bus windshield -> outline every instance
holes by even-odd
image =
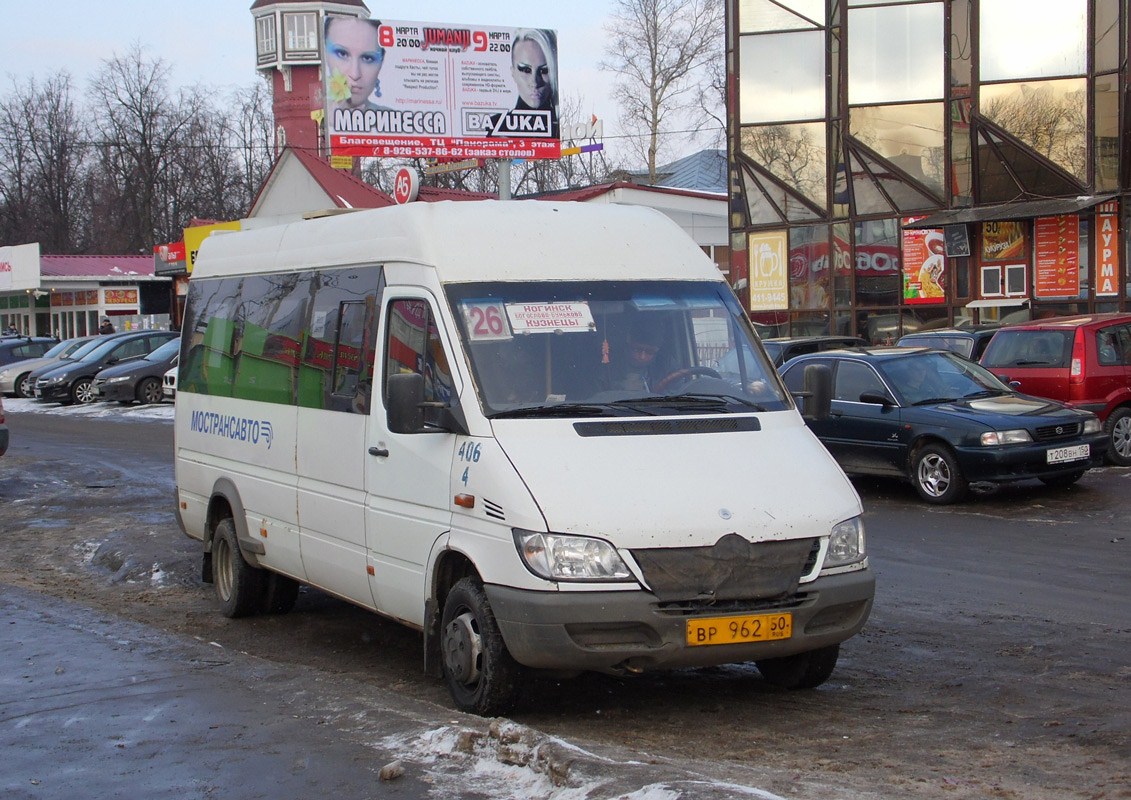
[[[765,411],[788,409],[793,406],[729,287],[720,282],[658,281],[558,282],[534,281],[452,284],[446,290],[487,416],[600,415],[620,416]]]

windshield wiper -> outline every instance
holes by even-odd
[[[680,409],[684,409],[720,411],[725,410],[729,404],[738,404],[760,411],[766,410],[763,406],[739,397],[728,395],[683,393],[676,395],[658,395],[614,401],[609,405],[645,411],[637,407],[641,405],[656,406],[664,406]]]
[[[546,417],[601,416],[611,415],[610,411],[614,409],[615,404],[558,403],[549,405],[529,406],[502,411],[487,416],[491,419]]]
[[[959,398],[949,397],[939,397],[935,398],[929,398],[917,401],[911,404],[914,406],[954,402]]]
[[[983,390],[963,395],[962,399],[973,399],[989,397],[1000,396],[1008,393],[1001,390],[990,389],[988,390]]]

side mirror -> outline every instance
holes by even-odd
[[[866,391],[861,394],[859,400],[864,403],[880,405],[885,407],[894,405],[892,398],[883,392],[873,391]]]
[[[388,427],[391,432],[407,434],[420,432],[424,427],[423,399],[424,395],[424,377],[418,373],[406,373],[388,376],[389,398],[388,413]]]
[[[800,395],[802,402],[802,416],[807,421],[823,421],[829,417],[831,407],[832,391],[831,369],[826,364],[811,364],[804,367],[803,380],[804,391]]]

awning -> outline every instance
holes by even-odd
[[[1097,196],[1090,195],[1071,198],[1059,198],[1025,201],[1006,204],[955,209],[937,212],[914,222],[903,225],[903,229],[915,229],[938,228],[947,225],[1002,220],[1035,218],[1075,213],[1115,199],[1119,195],[1109,194]]]
[[[1029,298],[1021,297],[1013,297],[1011,298],[1004,298],[982,299],[972,301],[966,304],[965,308],[972,308],[976,309],[985,308],[1028,306],[1029,302]]]

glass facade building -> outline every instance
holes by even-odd
[[[1128,309],[1131,290],[1126,271],[1127,196],[1131,193],[1131,134],[1128,121],[1128,0],[726,0],[730,194],[731,276],[753,319],[767,335],[856,334],[878,344],[922,328]]]

